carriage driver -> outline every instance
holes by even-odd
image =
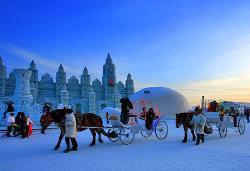
[[[231,115],[233,118],[234,123],[234,127],[237,127],[237,118],[239,114],[239,112],[235,110],[235,108],[234,107],[230,107],[230,111]]]
[[[121,99],[120,100],[121,106],[121,110],[120,121],[124,124],[128,124],[129,118],[129,113],[130,109],[133,109],[133,106],[130,100],[128,99],[130,98],[123,98]]]
[[[223,106],[221,106],[219,113],[219,118],[222,123],[223,121],[223,120],[225,112]]]

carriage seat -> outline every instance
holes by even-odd
[[[215,123],[219,122],[219,113],[217,112],[205,112],[204,114],[206,118],[206,122],[211,123]]]
[[[119,120],[119,117],[115,115],[111,115],[109,118],[109,120]]]
[[[130,124],[126,125],[120,122],[120,118],[117,116],[113,115],[109,117],[109,122],[111,123],[112,127],[128,127],[131,125],[128,125]]]
[[[155,116],[154,120],[156,120],[160,119],[160,116]],[[147,120],[146,119],[145,117],[139,117],[139,119],[143,120]]]
[[[109,121],[113,127],[121,127],[121,123],[119,117],[114,115],[112,115],[109,117]]]

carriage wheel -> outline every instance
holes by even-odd
[[[162,140],[166,138],[168,134],[168,126],[166,122],[164,121],[159,121],[156,126],[155,129],[155,134],[158,139]]]
[[[219,133],[221,138],[225,138],[227,134],[227,127],[225,123],[223,123],[217,128],[219,129]]]
[[[243,135],[245,132],[245,122],[243,117],[240,117],[238,121],[238,128],[240,135]]]
[[[145,129],[145,130],[140,131],[141,135],[145,138],[147,138],[151,136],[153,132],[150,130]]]
[[[123,144],[127,145],[132,143],[134,139],[135,134],[134,133],[132,129],[128,128],[122,128],[120,132],[120,139]]]
[[[120,134],[120,129],[118,128],[111,128],[108,130],[108,134],[113,133],[111,132],[115,132],[117,135],[117,137],[115,138],[108,137],[110,141],[115,142],[117,142],[119,140]]]

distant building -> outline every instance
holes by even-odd
[[[30,85],[31,93],[33,97],[33,104],[39,104],[43,107],[44,103],[50,102],[56,109],[58,105],[62,103],[66,105],[70,105],[77,112],[85,113],[89,112],[98,113],[105,107],[120,107],[120,98],[125,97],[130,97],[134,92],[134,83],[132,78],[130,74],[128,74],[125,84],[120,81],[117,84],[116,79],[116,70],[115,66],[112,61],[110,54],[108,54],[106,62],[103,66],[103,71],[102,82],[98,79],[96,79],[91,83],[90,75],[88,73],[88,69],[85,67],[81,76],[80,81],[74,76],[73,76],[66,81],[66,74],[61,63],[56,74],[56,81],[54,82],[53,78],[47,73],[42,76],[40,81],[38,78],[38,70],[36,69],[36,65],[34,61],[30,62],[30,67],[28,68],[32,73],[30,81]],[[9,73],[9,77],[7,77],[6,68],[0,56],[0,100],[2,103],[6,103],[6,101],[10,100],[13,95],[15,90],[16,82],[13,72]]]

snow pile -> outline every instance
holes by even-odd
[[[106,116],[107,111],[109,115],[109,116],[116,115],[116,116],[120,116],[121,112],[121,110],[117,108],[111,107],[107,107],[103,109],[102,109],[100,113],[100,116],[103,118],[107,117]]]

